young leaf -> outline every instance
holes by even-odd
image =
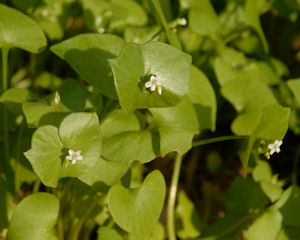
[[[53,46],[49,49],[61,58],[68,62],[75,71],[85,80],[91,84],[101,93],[111,98],[117,98],[117,97],[114,85],[114,80],[111,71],[111,69],[108,64],[108,59],[116,57],[119,53],[124,43],[122,39],[117,36],[108,34],[95,34],[92,33],[88,34],[82,34],[64,41]]]
[[[191,57],[172,46],[159,42],[151,42],[142,46],[132,43],[126,44],[118,57],[109,61],[113,71],[115,80],[116,87],[121,106],[125,111],[129,112],[138,108],[161,107],[166,107],[178,104],[183,97],[188,91],[190,72]],[[157,87],[152,91],[148,88],[146,88],[145,84],[150,81],[151,76],[157,78],[161,84],[161,95]]]
[[[142,240],[146,240],[154,227],[160,216],[164,201],[166,190],[165,182],[163,175],[159,171],[155,170],[148,175],[141,186],[133,189],[127,189],[120,185],[115,185],[110,189],[108,197],[109,210],[118,225],[125,230],[138,236]]]
[[[269,105],[264,108],[260,120],[250,136],[249,142],[248,142],[246,150],[242,153],[241,158],[242,163],[244,168],[246,169],[248,165],[248,162],[253,145],[256,139],[259,138],[270,141],[281,140],[284,136],[288,128],[289,119],[290,113],[290,109],[282,107],[279,105]]]
[[[30,52],[37,53],[42,51],[46,47],[47,43],[46,37],[40,27],[31,19],[22,13],[12,8],[6,6],[0,3],[0,48],[8,48],[8,49],[16,47]]]
[[[55,196],[51,194],[47,193],[36,193],[25,198],[16,208],[13,215],[8,229],[7,236],[7,240],[26,240],[39,239],[56,240],[58,239],[54,232],[55,232],[54,227],[55,227],[59,211],[59,199]]]

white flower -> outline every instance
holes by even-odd
[[[160,96],[162,92],[162,85],[159,79],[161,77],[157,76],[151,75],[153,76],[151,76],[149,81],[145,83],[145,87],[150,89],[152,92],[156,90],[156,87]]]
[[[280,147],[283,142],[281,141],[283,140],[276,140],[273,144],[269,144],[268,147],[270,150],[270,155],[271,155],[276,152],[279,153],[280,151]]]
[[[187,19],[185,18],[181,18],[177,20],[177,24],[181,26],[186,26],[187,24]]]
[[[75,152],[75,151],[71,149],[70,148],[68,152],[69,154],[70,155],[66,156],[66,160],[71,161],[72,164],[74,164],[77,162],[75,161],[83,160],[83,156],[81,156],[81,152],[80,150]],[[65,165],[67,166],[69,162]]]
[[[56,90],[55,95],[55,99],[54,100],[55,104],[58,104],[59,103],[61,99],[59,94]]]
[[[98,32],[101,34],[105,32],[105,28],[100,28],[99,27]]]

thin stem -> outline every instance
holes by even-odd
[[[162,24],[166,32],[169,43],[174,46],[178,48],[181,48],[181,46],[176,42],[172,36],[172,34],[170,30],[170,28],[166,19],[160,3],[159,0],[152,0],[152,2],[160,18]]]
[[[174,214],[175,210],[175,205],[177,192],[177,188],[179,179],[181,166],[182,162],[182,155],[178,154],[177,155],[175,159],[175,164],[172,177],[170,189],[169,194],[167,209],[167,227],[169,240],[176,240],[175,223],[174,224],[175,220]]]
[[[57,231],[59,240],[64,240],[64,226],[63,219],[61,213],[59,213],[57,225]]]
[[[39,192],[39,190],[41,182],[39,178],[38,178],[35,183],[33,189],[33,194]]]
[[[20,126],[17,138],[17,149],[15,167],[15,180],[16,192],[19,193],[20,183],[19,179],[20,177],[20,163],[22,147],[23,130],[24,128],[24,119],[23,119]]]
[[[102,196],[103,195],[100,195],[93,201],[85,211],[83,215],[79,220],[75,219],[72,225],[69,237],[68,236],[68,240],[77,240],[82,226],[84,224],[88,217],[90,213],[93,209],[98,203]]]
[[[9,157],[10,149],[9,144],[8,125],[8,115],[7,110],[5,106],[3,106],[3,117],[4,137],[4,146],[5,158],[5,162],[4,166],[8,166],[9,164]],[[7,68],[8,58],[9,48],[2,47],[2,87],[3,91],[6,91],[8,87],[8,80],[7,76],[8,66]]]
[[[222,136],[220,137],[219,137],[207,139],[202,140],[193,142],[192,146],[195,147],[204,145],[208,144],[213,143],[224,141],[235,140],[245,140],[249,138],[249,136]]]

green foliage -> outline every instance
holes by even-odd
[[[35,239],[45,239],[54,240],[58,239],[54,232],[54,228],[58,217],[59,209],[59,199],[55,196],[48,193],[38,193],[30,196],[24,199],[16,208],[12,217],[9,227],[7,235],[7,240],[25,240],[34,238]]]
[[[108,195],[109,209],[114,219],[118,224],[119,226],[142,239],[147,239],[152,230],[159,218],[163,206],[166,190],[165,181],[163,175],[158,171],[152,171],[145,179],[143,183],[140,187],[127,189],[120,185],[116,185],[111,188]]]
[[[78,239],[149,240],[179,239],[220,240],[294,240],[300,237],[299,213],[300,199],[299,181],[300,85],[298,64],[300,59],[299,26],[300,3],[296,0],[90,0],[16,0],[8,1],[0,0],[0,45],[2,57],[0,63],[0,239],[16,240],[37,239],[74,240]]]

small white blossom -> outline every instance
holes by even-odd
[[[54,100],[55,104],[58,104],[59,103],[61,99],[60,100],[60,96],[57,90],[55,93],[55,99]]]
[[[187,24],[187,19],[185,18],[181,18],[177,20],[177,24],[181,26],[186,26]]]
[[[81,156],[81,151],[79,150],[80,151],[75,151],[71,149],[70,148],[68,152],[69,154],[70,155],[66,156],[66,160],[71,161],[72,164],[74,164],[77,162],[75,161],[83,160],[83,156]],[[67,166],[69,162],[67,162],[66,166]]]
[[[99,27],[98,32],[101,34],[105,32],[105,28],[100,28]]]
[[[103,17],[101,16],[99,16],[97,17],[95,22],[96,26],[99,26],[102,22],[103,21]]]
[[[136,43],[137,43],[141,40],[137,37],[135,37],[134,39],[133,37],[133,42]]]
[[[155,76],[153,75],[151,76],[149,81],[145,83],[145,87],[150,89],[152,92],[156,90],[156,87],[160,96],[162,92],[162,85],[159,79],[161,78],[159,76]]]
[[[279,153],[280,151],[280,147],[283,142],[281,141],[283,140],[276,140],[273,144],[269,144],[268,147],[270,150],[270,155],[271,155],[276,152]]]

